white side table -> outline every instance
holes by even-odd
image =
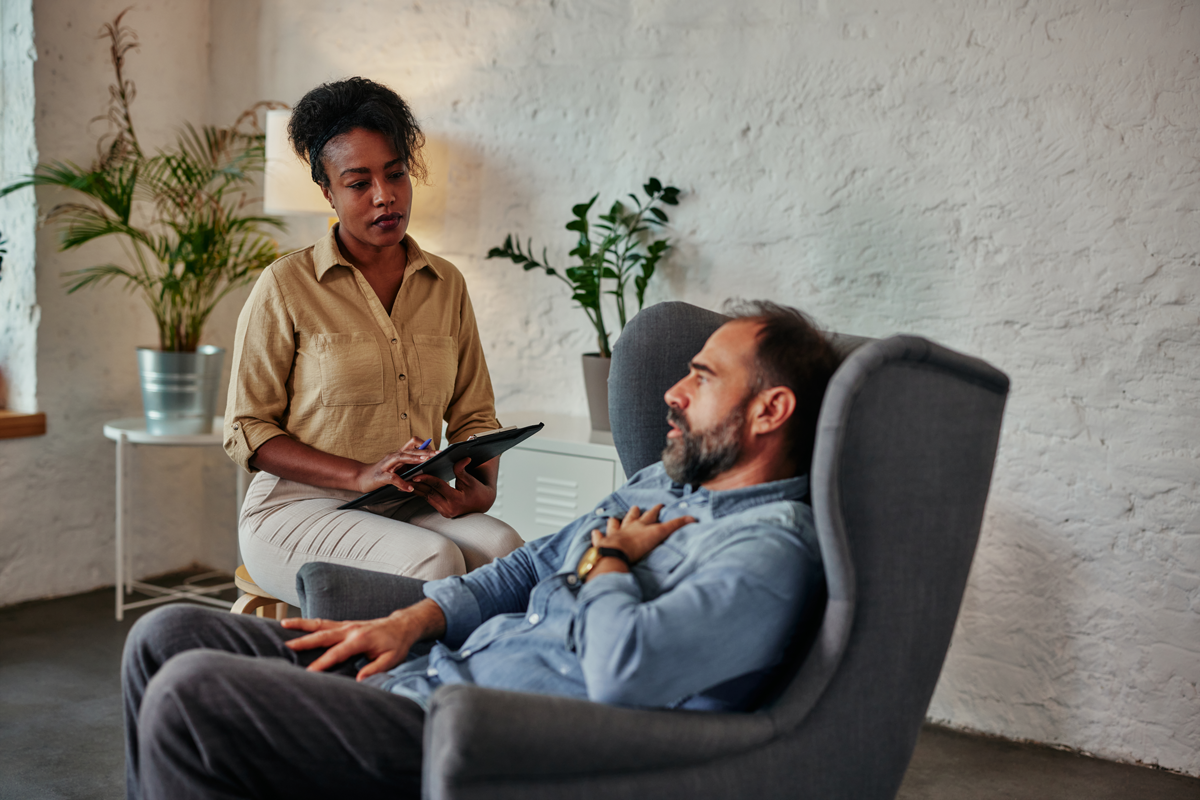
[[[126,520],[124,479],[127,448],[131,445],[205,446],[222,444],[223,417],[215,417],[213,433],[189,435],[156,435],[147,433],[144,416],[108,421],[103,428],[104,437],[116,441],[116,488],[115,557],[116,561],[115,614],[118,621],[123,620],[124,610],[179,600],[186,600],[229,609],[231,604],[208,595],[235,587],[233,581],[212,586],[197,586],[195,582],[224,573],[210,573],[191,577],[182,584],[172,587],[162,587],[136,580],[132,576],[131,559],[124,546]],[[237,469],[237,507],[240,511],[246,487],[243,469]],[[152,596],[148,599],[126,604],[125,595],[135,590]]]
[[[500,413],[501,424],[523,426],[542,422],[546,425],[540,432],[504,453],[500,459],[497,499],[489,513],[508,523],[527,541],[558,532],[562,527],[585,513],[624,482],[625,476],[610,433],[591,430],[589,418],[532,412]]]

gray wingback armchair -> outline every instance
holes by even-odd
[[[582,701],[457,685],[443,687],[434,695],[427,722],[423,790],[427,798],[556,798],[892,798],[901,783],[949,643],[980,529],[1009,382],[1004,374],[981,361],[911,335],[878,340],[834,337],[843,361],[829,386],[820,415],[811,475],[812,498],[829,595],[815,638],[787,664],[773,699],[755,711],[736,714],[635,710]],[[687,371],[686,364],[725,317],[684,303],[664,303],[644,310],[628,324],[614,351],[610,380],[610,413],[615,441],[627,475],[658,459],[667,432],[663,392]],[[305,615],[335,618],[381,616],[420,597],[419,582],[327,565],[307,565],[298,580]]]

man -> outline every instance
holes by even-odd
[[[129,797],[243,797],[419,796],[424,709],[438,685],[464,682],[505,689],[569,696],[628,706],[736,710],[752,706],[802,618],[823,597],[823,574],[809,507],[804,503],[816,416],[835,359],[828,344],[798,311],[761,302],[749,305],[714,333],[689,365],[689,373],[665,394],[671,428],[662,462],[639,472],[587,516],[472,573],[424,584],[425,599],[382,619],[350,623],[298,618],[280,623],[185,606],[166,607],[140,620],[129,636],[123,665]],[[427,656],[405,660],[414,643],[439,639]]]

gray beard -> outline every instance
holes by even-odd
[[[693,433],[682,416],[670,407],[668,411],[668,419],[680,429],[681,437],[669,441],[662,454],[662,460],[666,473],[675,483],[694,485],[705,483],[733,467],[742,456],[741,435],[745,421],[744,413],[748,403],[744,402],[735,408],[722,420],[707,430]]]

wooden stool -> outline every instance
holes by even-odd
[[[251,577],[245,565],[241,565],[236,569],[234,580],[237,587],[245,593],[232,606],[231,613],[249,614],[254,613],[260,617],[272,619],[285,619],[288,615],[288,607],[287,603],[276,598],[257,586]]]

